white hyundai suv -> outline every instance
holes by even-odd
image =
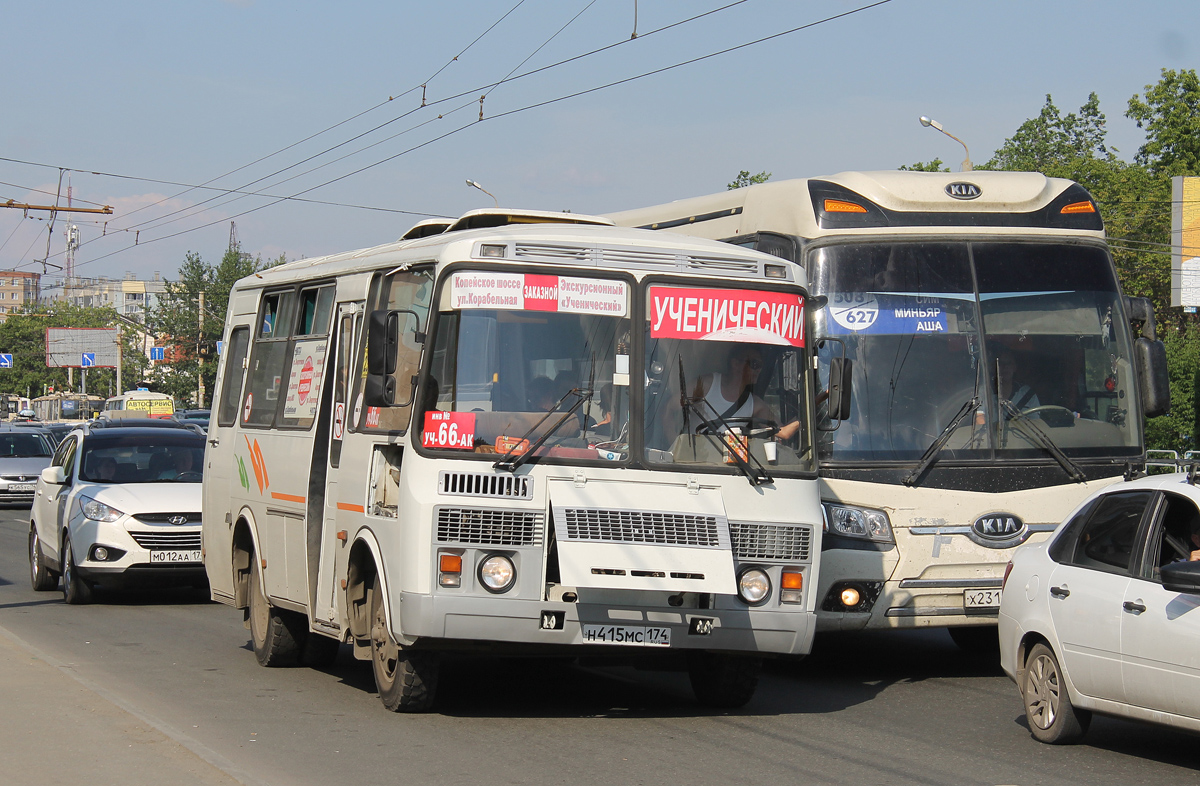
[[[31,513],[29,552],[32,587],[40,591],[55,589],[61,574],[65,601],[74,604],[90,602],[94,584],[115,585],[139,582],[202,585],[206,580],[201,557],[201,513],[204,437],[189,428],[114,427],[87,423],[66,436],[37,481]]]

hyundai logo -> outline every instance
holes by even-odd
[[[1029,535],[1028,527],[1020,518],[1012,514],[1003,512],[995,512],[979,516],[971,525],[968,535],[975,543],[990,548],[1009,548],[1023,542]]]
[[[945,188],[945,193],[953,198],[961,200],[970,200],[978,198],[982,194],[981,190],[977,185],[967,182],[954,182],[949,184]]]
[[[168,518],[168,522],[173,525],[177,526],[186,524],[188,520],[187,516],[183,515],[173,515]]]

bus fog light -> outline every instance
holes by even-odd
[[[793,570],[784,570],[781,575],[780,584],[781,582],[780,602],[792,604],[801,603],[803,599],[803,576],[801,572]]]
[[[746,604],[755,605],[763,603],[769,596],[771,588],[770,579],[766,572],[757,568],[750,568],[741,572],[738,577],[738,595]]]
[[[479,580],[487,590],[496,593],[506,592],[515,581],[515,567],[513,563],[508,557],[501,555],[490,555],[479,566]]]
[[[846,587],[841,592],[839,598],[842,604],[848,608],[856,607],[861,602],[861,594],[858,589],[851,587]]]

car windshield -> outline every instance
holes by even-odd
[[[819,346],[823,382],[830,358],[843,352],[854,361],[851,418],[820,441],[821,458],[839,462],[916,461],[947,431],[941,458],[979,460],[1049,458],[1047,440],[1069,457],[1139,455],[1137,393],[1133,376],[1131,340],[1118,305],[1119,294],[1108,255],[1099,247],[1047,243],[916,241],[838,244],[812,250],[815,291],[828,297],[828,305],[815,320],[815,335],[840,339]]]
[[[421,439],[423,447],[491,455],[500,460],[528,455],[588,460],[617,460],[625,458],[628,444],[629,338],[629,303],[632,286],[625,280],[478,271],[453,273],[444,286],[435,331],[431,377],[425,381]]]
[[[0,458],[50,457],[51,453],[50,447],[40,433],[0,433]]]
[[[656,464],[718,467],[756,477],[760,474],[813,469],[812,436],[808,424],[807,386],[810,376],[804,373],[804,298],[797,292],[656,285],[648,287],[645,333],[645,459]]]
[[[85,481],[99,483],[146,483],[169,482],[199,483],[202,479],[204,440],[198,436],[190,436],[185,432],[172,433],[164,430],[161,434],[147,435],[92,435],[84,440],[80,478]]]

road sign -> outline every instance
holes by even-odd
[[[150,347],[150,360],[165,360],[165,347]]]
[[[0,354],[0,368],[13,368],[13,354]]]
[[[81,367],[85,368],[90,367],[94,367],[96,363],[95,357],[95,353],[82,353]]]
[[[221,355],[223,353],[224,341],[218,340],[216,343],[216,350],[218,355]]]

